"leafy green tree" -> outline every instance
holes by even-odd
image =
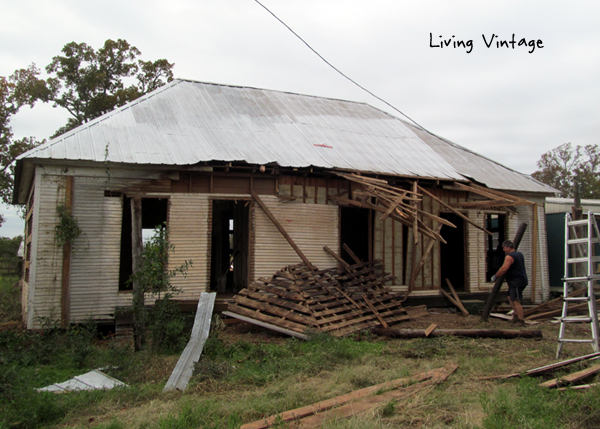
[[[122,39],[115,41],[108,38],[101,49],[95,50],[87,44],[71,42],[65,45],[61,51],[63,55],[55,56],[46,68],[47,73],[52,76],[47,79],[47,86],[51,93],[51,101],[57,106],[65,108],[71,115],[66,125],[53,134],[53,138],[141,96],[173,80],[173,64],[164,59],[153,61],[143,61],[137,58],[142,54],[138,49]]]
[[[141,260],[131,277],[130,281],[136,284],[133,291],[133,305],[135,348],[137,352],[145,346],[146,340],[149,336],[151,347],[154,351],[174,349],[182,345],[182,332],[185,326],[185,321],[180,312],[176,303],[171,299],[181,291],[170,283],[172,278],[179,274],[185,277],[192,264],[192,260],[187,260],[179,266],[169,270],[168,261],[169,254],[175,247],[170,243],[167,226],[163,225],[155,228],[153,237],[144,243]],[[148,298],[154,300],[152,308],[145,305]]]
[[[15,139],[10,122],[11,118],[25,105],[33,107],[36,102],[53,102],[54,106],[65,108],[72,117],[68,119],[67,124],[55,132],[55,137],[141,96],[173,80],[173,64],[164,59],[153,61],[144,61],[138,58],[141,54],[139,50],[121,38],[116,41],[108,39],[102,48],[96,50],[84,43],[69,42],[62,48],[62,55],[55,56],[46,68],[49,77],[45,79],[40,78],[41,71],[33,64],[27,68],[18,70],[8,77],[0,76],[0,197],[4,203],[11,204],[14,181],[14,162],[16,157],[44,142],[31,137]],[[5,220],[0,214],[0,224]]]
[[[46,82],[38,78],[40,71],[33,63],[28,68],[17,70],[7,78],[0,75],[0,197],[5,204],[11,204],[14,173],[14,162],[17,156],[41,143],[33,137],[27,137],[19,139],[15,139],[10,123],[11,119],[22,107],[28,105],[32,108],[37,100],[48,101],[50,96],[50,92],[46,85]],[[0,225],[4,220],[0,214]]]
[[[532,174],[532,177],[561,191],[561,196],[567,198],[574,198],[575,184],[579,185],[580,198],[596,199],[600,198],[600,145],[574,146],[570,143],[565,143],[542,155],[541,159],[537,162],[538,170]]]

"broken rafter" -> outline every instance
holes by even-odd
[[[417,193],[413,191],[407,190],[401,190],[389,184],[386,180],[380,179],[376,179],[365,176],[362,176],[354,174],[348,174],[337,172],[335,173],[348,180],[365,185],[372,187],[374,189],[380,189],[388,192],[392,192],[405,191],[407,194],[412,193],[415,197],[409,197],[407,196],[403,199],[410,200],[415,199],[420,201],[422,196]]]
[[[342,197],[336,196],[328,196],[330,200],[339,204],[345,204],[362,208],[367,208],[379,212],[385,213],[386,209],[380,206],[367,202],[362,202]],[[413,226],[412,221],[402,218],[396,214],[391,214],[389,217],[393,219],[406,226],[411,227]],[[439,236],[434,235],[430,230],[422,230],[421,232],[430,237],[436,240],[446,243],[443,239]]]
[[[461,213],[457,210],[430,192],[426,190],[420,186],[417,188],[423,193],[429,196],[436,201],[472,225],[486,233],[491,236],[493,234],[481,226],[474,222],[468,217]]]

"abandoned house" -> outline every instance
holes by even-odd
[[[37,327],[43,317],[71,324],[91,317],[100,323],[114,323],[116,309],[131,304],[132,255],[140,250],[141,240],[135,240],[137,230],[149,231],[166,222],[174,248],[169,263],[178,266],[186,259],[194,262],[186,277],[176,276],[172,282],[182,291],[178,298],[197,301],[201,291],[217,291],[218,296],[231,295],[287,265],[301,262],[299,254],[281,232],[282,228],[314,267],[327,268],[339,263],[323,246],[351,262],[350,255],[363,261],[380,260],[393,279],[389,283],[393,290],[416,296],[439,296],[439,288],[448,281],[463,295],[488,293],[493,285],[490,280],[504,258],[499,243],[513,236],[522,222],[528,225],[519,248],[525,255],[530,281],[524,300],[540,304],[549,294],[544,207],[544,198],[555,194],[552,188],[367,104],[254,88],[177,80],[56,138],[18,157],[13,202],[26,205],[23,313],[27,328]],[[58,207],[71,211],[83,233],[69,245],[57,246]]]

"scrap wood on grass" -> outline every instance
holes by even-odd
[[[454,364],[449,364],[443,367],[375,385],[327,400],[278,414],[244,425],[239,429],[261,429],[268,428],[280,422],[294,422],[290,427],[299,428],[310,428],[321,427],[324,421],[333,419],[346,418],[375,408],[392,400],[407,396],[429,386],[439,384],[446,380],[459,366]]]
[[[595,360],[600,359],[600,352],[596,352],[594,353],[574,358],[548,365],[528,370],[524,372],[493,376],[481,377],[477,380],[489,380],[506,379],[519,377],[544,375],[576,363],[591,360]],[[592,375],[600,372],[600,365],[595,365],[581,371],[578,371],[559,378],[556,378],[540,384],[540,386],[549,387],[556,387],[562,384],[571,384],[583,380]]]

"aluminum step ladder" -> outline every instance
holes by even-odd
[[[600,218],[600,213],[594,213],[590,211],[580,219],[573,219],[569,212],[565,217],[565,276],[563,280],[563,304],[556,358],[559,359],[564,343],[590,343],[595,353],[600,351],[598,318],[594,286],[599,285],[600,275],[600,233],[598,225]],[[590,324],[592,338],[567,338],[566,325],[586,323]],[[588,316],[569,316],[569,307],[582,304],[587,304]],[[569,296],[569,289],[577,290],[586,289],[581,296]]]

